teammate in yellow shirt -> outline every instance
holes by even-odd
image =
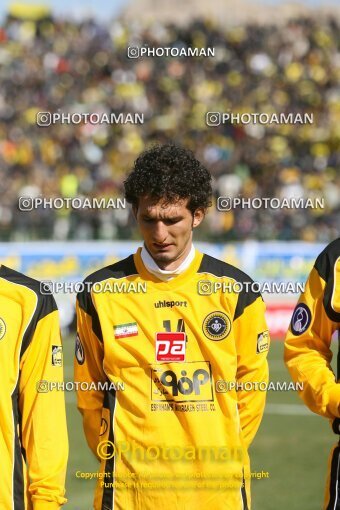
[[[125,183],[126,199],[131,204],[144,241],[143,247],[126,259],[98,271],[85,279],[85,290],[77,296],[77,335],[74,379],[98,385],[91,392],[78,392],[78,406],[83,416],[84,429],[89,446],[101,460],[101,477],[97,486],[94,505],[95,510],[154,510],[161,507],[179,510],[250,510],[250,468],[247,450],[260,424],[265,403],[265,393],[255,386],[268,381],[267,356],[269,337],[264,314],[265,306],[260,294],[251,291],[251,279],[237,268],[197,251],[192,244],[193,229],[201,223],[211,200],[211,176],[190,151],[171,145],[153,147],[139,157]]]
[[[295,309],[285,343],[285,360],[294,382],[303,382],[303,390],[299,393],[306,405],[314,412],[332,420],[334,433],[340,434],[340,386],[330,364],[332,359],[331,342],[333,334],[340,329],[340,237],[326,247],[318,257],[308,279],[305,290],[302,294]],[[333,510],[340,508],[340,500],[338,492],[338,485],[340,481],[340,445],[333,448],[329,462],[328,478],[326,486],[324,509]],[[338,376],[340,376],[339,369],[339,356],[338,359]]]
[[[68,448],[64,398],[62,392],[47,392],[46,382],[63,382],[62,351],[57,307],[52,295],[41,295],[39,282],[4,266],[0,266],[0,371],[1,376],[0,395],[0,510],[58,510],[66,500],[64,486]]]

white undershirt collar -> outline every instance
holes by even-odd
[[[195,249],[192,243],[190,251],[185,260],[181,263],[179,267],[173,270],[163,270],[158,266],[145,247],[144,244],[141,251],[141,258],[143,263],[145,267],[148,271],[159,279],[163,281],[168,281],[174,278],[178,275],[184,272],[191,264],[195,257]]]

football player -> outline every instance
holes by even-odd
[[[40,290],[40,283],[2,265],[0,269],[0,372],[1,376],[0,393],[0,462],[1,466],[0,489],[0,510],[58,510],[65,502],[65,480],[68,451],[68,442],[63,391],[49,391],[52,387],[50,383],[60,384],[63,380],[62,353],[58,311],[52,294],[44,295]]]
[[[331,347],[331,340],[336,331],[340,329],[340,237],[327,246],[318,257],[310,274],[304,291],[301,295],[294,311],[285,343],[285,361],[294,381],[303,383],[303,390],[299,393],[306,405],[314,412],[331,420],[334,432],[340,434],[340,386],[331,367],[332,352]],[[340,508],[340,501],[338,491],[338,486],[340,479],[340,445],[335,445],[329,460],[328,478],[326,486],[324,509],[333,510]],[[339,357],[338,359],[338,376],[339,372]]]
[[[252,280],[239,269],[198,251],[193,244],[193,230],[200,225],[211,202],[211,175],[189,150],[173,145],[155,146],[141,154],[125,182],[125,195],[132,208],[144,242],[136,253],[89,276],[84,291],[77,296],[77,337],[75,367],[75,380],[97,384],[121,382],[125,391],[110,389],[78,393],[78,407],[82,414],[86,438],[94,453],[101,458],[101,477],[97,487],[94,506],[95,510],[153,510],[157,508],[196,510],[238,510],[250,508],[248,449],[260,424],[265,403],[265,393],[255,386],[268,380],[267,357],[269,338],[265,317],[265,306],[260,294],[251,290]]]

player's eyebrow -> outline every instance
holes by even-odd
[[[161,217],[160,219],[167,221],[168,220],[174,221],[178,221],[182,219],[183,219],[183,215],[177,215],[175,216],[169,216]]]
[[[169,216],[162,216],[158,217],[152,216],[147,213],[144,213],[140,216],[142,216],[142,219],[148,219],[158,221],[180,221],[183,219],[183,215]]]

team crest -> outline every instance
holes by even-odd
[[[82,365],[84,363],[85,359],[85,353],[84,348],[80,339],[79,335],[78,333],[76,337],[75,350],[75,356],[77,360],[78,364]]]
[[[6,333],[6,325],[5,321],[1,318],[0,319],[0,340],[2,340]]]
[[[219,311],[215,311],[206,316],[203,322],[202,327],[203,332],[207,338],[211,340],[218,341],[225,339],[229,334],[231,330],[231,322],[228,316],[224,313]]]
[[[294,335],[298,336],[304,333],[308,328],[311,322],[311,312],[308,306],[303,303],[299,303],[294,311],[291,322],[291,329]]]

